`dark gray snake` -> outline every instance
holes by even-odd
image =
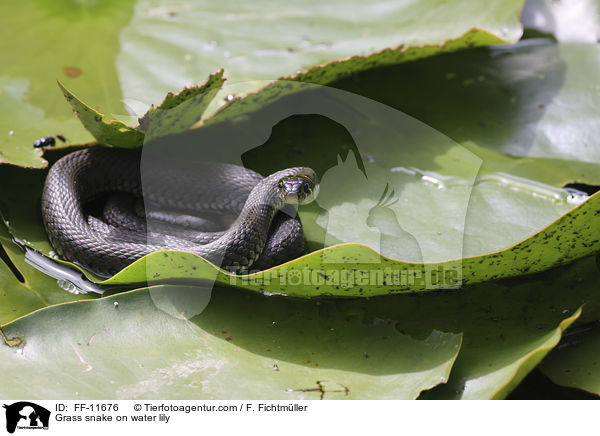
[[[317,176],[312,169],[304,167],[284,169],[264,178],[251,170],[232,164],[200,162],[179,162],[175,165],[167,165],[162,159],[145,159],[142,166],[140,151],[94,147],[71,153],[58,160],[49,170],[43,191],[41,205],[43,221],[51,244],[62,258],[79,264],[101,275],[112,275],[141,257],[159,250],[175,250],[192,252],[219,266],[243,272],[268,268],[295,258],[303,253],[305,245],[301,224],[291,204],[304,204],[313,200],[318,190]]]

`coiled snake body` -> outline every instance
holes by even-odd
[[[317,176],[311,168],[299,167],[279,171],[265,178],[243,167],[221,163],[195,163],[179,162],[175,169],[161,161],[150,159],[140,166],[141,153],[136,151],[95,147],[68,154],[56,162],[48,172],[42,196],[42,217],[51,244],[62,258],[75,262],[101,275],[111,275],[145,255],[161,250],[178,250],[195,253],[220,267],[233,267],[242,272],[252,269],[265,269],[297,257],[304,252],[304,241],[301,223],[294,213],[285,212],[289,204],[303,204],[312,201],[318,190]],[[212,219],[202,218],[205,214]]]

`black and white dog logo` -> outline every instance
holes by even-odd
[[[10,405],[2,405],[6,410],[6,428],[9,433],[14,433],[16,429],[48,429],[51,412],[45,408],[30,402],[23,401],[21,402],[17,402]]]

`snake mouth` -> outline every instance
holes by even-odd
[[[284,201],[289,204],[295,204],[302,205],[310,203],[315,199],[318,193],[319,187],[318,183],[316,181],[316,177],[311,177],[308,175],[301,175],[299,176],[290,176],[282,178],[279,182],[279,187],[282,188]]]

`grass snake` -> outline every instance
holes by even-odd
[[[314,170],[304,167],[284,169],[266,177],[240,166],[223,163],[172,161],[177,164],[167,164],[164,159],[145,159],[141,165],[141,151],[106,148],[98,146],[70,153],[60,159],[50,168],[44,186],[41,205],[43,221],[51,244],[60,256],[102,275],[112,275],[143,256],[159,250],[176,250],[194,253],[219,266],[244,272],[250,269],[264,269],[285,262],[303,254],[305,245],[301,224],[292,205],[309,203],[318,193],[318,181]]]

